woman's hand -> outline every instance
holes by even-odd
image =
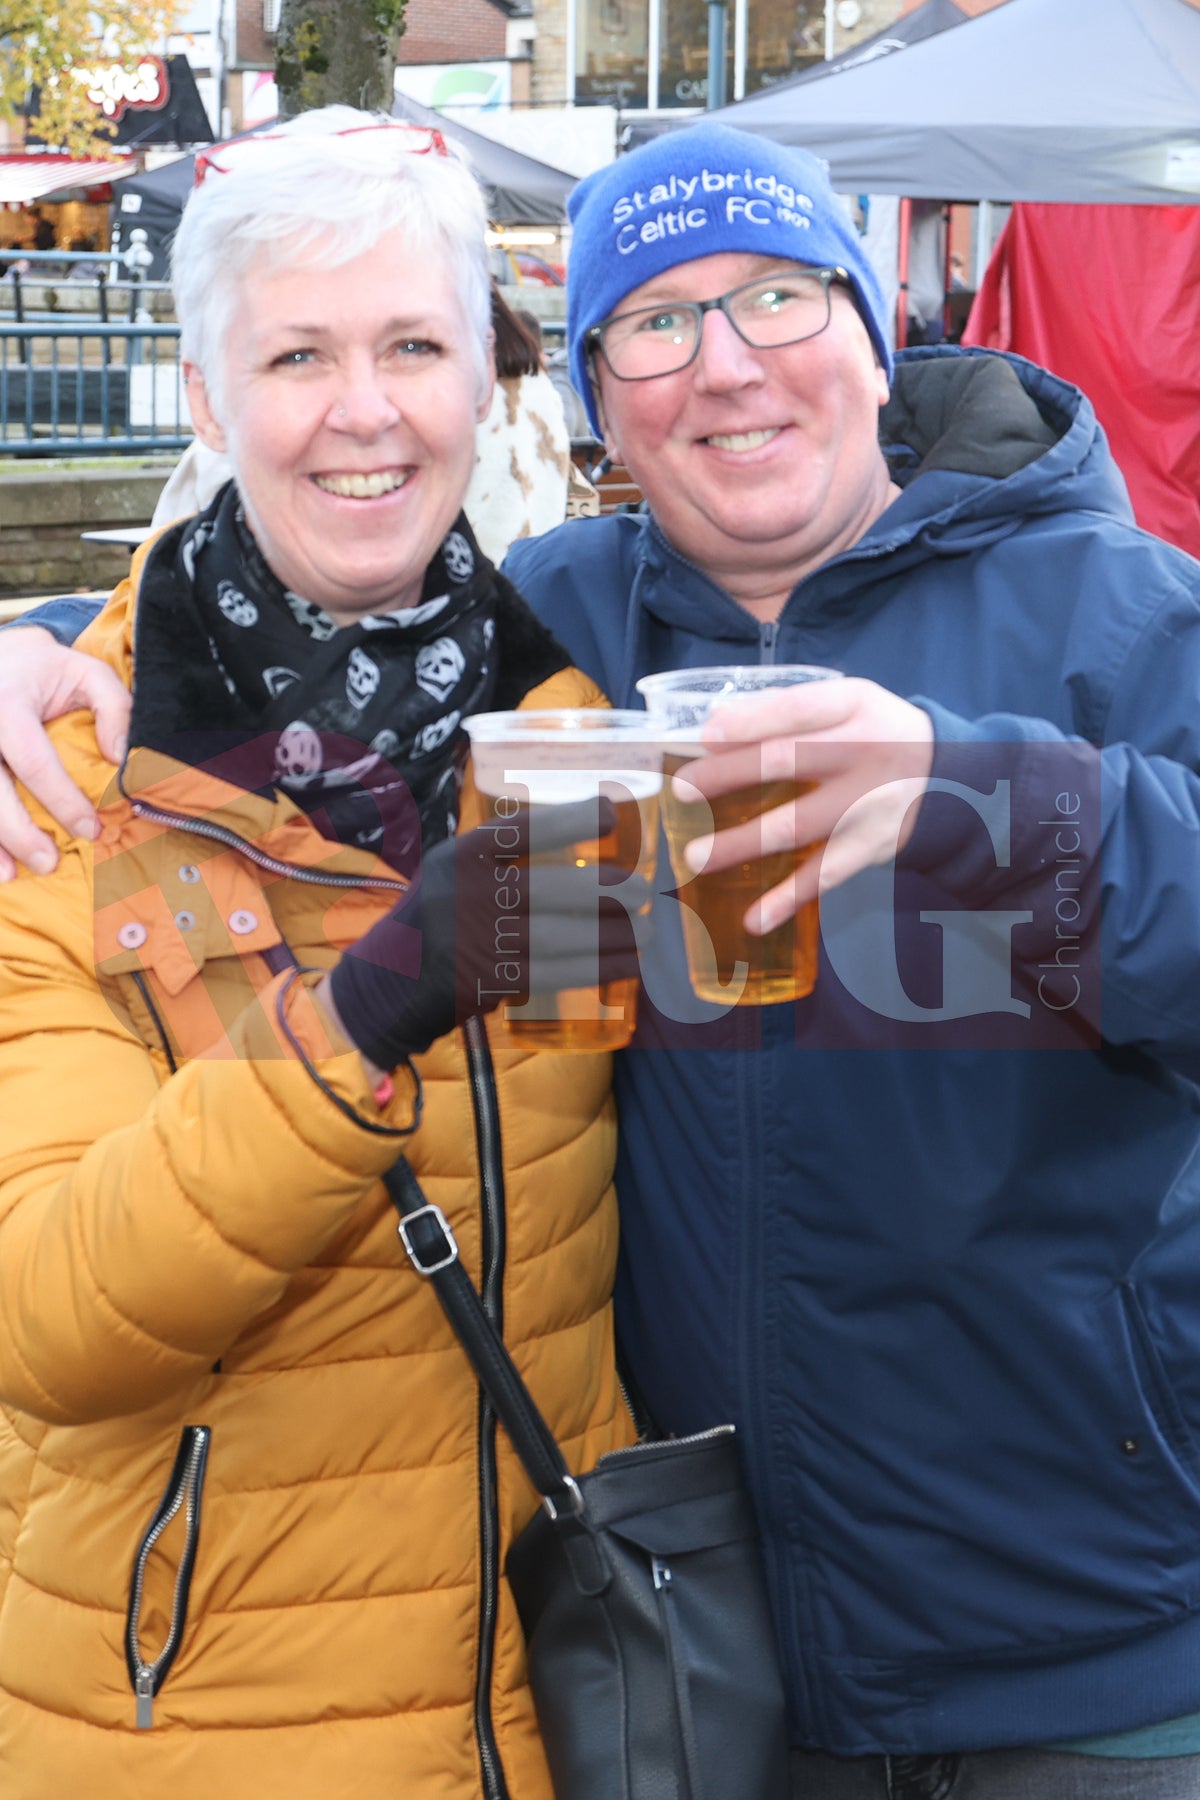
[[[11,628],[0,635],[0,882],[12,879],[19,862],[41,875],[56,866],[57,853],[51,838],[34,824],[16,792],[13,777],[22,782],[70,835],[93,839],[99,826],[93,806],[65,772],[42,724],[80,708],[94,712],[97,742],[103,755],[116,764],[123,758],[131,701],[127,689],[109,666],[61,644],[39,626]]]
[[[701,735],[709,754],[686,766],[680,778],[707,798],[780,780],[816,784],[799,797],[746,823],[691,842],[684,854],[693,871],[713,872],[806,846],[826,845],[823,855],[806,856],[788,879],[771,889],[746,913],[746,929],[760,935],[775,929],[823,891],[839,885],[869,865],[891,860],[909,839],[931,770],[934,744],[932,723],[925,712],[872,682],[852,677],[817,681],[726,704],[712,714]]]
[[[495,1009],[504,1001],[637,976],[652,894],[644,879],[617,866],[554,853],[608,835],[616,817],[610,801],[599,799],[529,811],[522,808],[434,846],[423,855],[419,878],[393,909],[348,950],[316,992],[344,1036],[359,1049],[371,1080],[428,1047],[466,1019]],[[546,860],[535,868],[529,861],[533,851]]]

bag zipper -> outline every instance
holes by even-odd
[[[153,1703],[178,1652],[187,1616],[187,1609],[200,1526],[201,1501],[211,1435],[210,1427],[198,1425],[184,1427],[175,1461],[165,1492],[134,1559],[126,1632],[126,1662],[136,1699],[136,1726],[139,1730],[153,1727]],[[145,1660],[141,1651],[140,1630],[146,1566],[153,1549],[182,1507],[185,1513],[185,1537],[176,1572],[170,1622],[165,1641],[154,1660]]]
[[[495,1735],[491,1704],[499,1589],[499,1526],[497,1500],[496,1418],[490,1402],[480,1387],[477,1426],[477,1453],[480,1553],[480,1612],[474,1712],[475,1729],[485,1800],[509,1800]],[[475,1124],[481,1195],[481,1301],[492,1325],[503,1335],[503,1279],[506,1249],[503,1169],[500,1151],[500,1126],[493,1066],[485,1027],[479,1017],[472,1017],[463,1027]]]
[[[681,1446],[699,1443],[724,1436],[736,1434],[736,1427],[730,1423],[683,1436],[643,1440],[605,1453],[597,1459],[596,1467],[625,1459],[644,1457],[655,1452],[671,1452]]]
[[[699,1793],[697,1761],[689,1729],[690,1719],[689,1703],[676,1653],[676,1622],[672,1615],[674,1608],[674,1576],[671,1567],[664,1558],[654,1555],[651,1559],[651,1568],[666,1649],[671,1690],[674,1701],[674,1720],[681,1787],[677,1800],[692,1800],[693,1793]]]

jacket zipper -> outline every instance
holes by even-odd
[[[863,549],[857,545],[839,554],[815,573],[820,573],[845,561],[875,562],[889,556],[908,541],[905,534],[900,534],[884,542]],[[699,566],[676,549],[658,532],[658,547],[706,586],[729,598],[728,592]],[[774,663],[778,625],[777,620],[767,622],[759,632],[759,663]],[[635,586],[649,560],[644,542],[634,548],[636,567],[634,582]],[[813,579],[812,575],[804,577],[792,590],[784,604],[784,611],[800,589]],[[626,623],[627,644],[633,642],[632,607]],[[651,518],[650,533],[652,538],[657,530]],[[661,556],[658,560],[658,569],[665,572]],[[632,699],[626,698],[622,704],[633,705]],[[632,693],[632,682],[625,693]]]
[[[139,971],[132,971],[132,979],[140,994],[155,1028],[159,1035],[161,1046],[171,1075],[175,1074],[178,1067],[163,1020],[154,1001],[144,974]]]
[[[480,1553],[480,1614],[474,1716],[484,1800],[509,1800],[494,1730],[491,1707],[499,1585],[499,1527],[497,1501],[496,1422],[490,1402],[480,1388],[477,1429],[477,1452]],[[503,1334],[503,1279],[505,1259],[504,1179],[500,1150],[500,1127],[493,1067],[485,1027],[479,1017],[472,1017],[463,1027],[474,1116],[481,1183],[481,1301],[492,1325]]]
[[[131,800],[130,805],[135,816],[172,828],[184,830],[220,843],[242,854],[264,871],[278,876],[322,886],[341,888],[374,888],[402,894],[408,891],[408,884],[395,878],[365,875],[348,875],[311,870],[273,858],[233,832],[212,822],[162,810],[139,800]]]
[[[481,1580],[480,1621],[475,1703],[475,1726],[485,1800],[508,1800],[491,1714],[491,1688],[498,1606],[499,1560],[495,1419],[490,1404],[481,1392],[478,1419],[478,1462]],[[502,1331],[502,1292],[505,1247],[503,1225],[504,1183],[499,1151],[499,1122],[491,1060],[484,1026],[473,1018],[464,1027],[481,1175],[483,1260],[481,1298],[491,1320]],[[140,1550],[135,1570],[126,1652],[138,1699],[138,1727],[152,1724],[152,1704],[176,1652],[184,1618],[194,1550],[192,1487],[188,1487],[189,1549],[177,1582],[171,1629],[165,1647],[152,1666],[141,1662],[136,1636],[145,1563],[156,1539],[182,1503],[186,1485],[181,1485],[169,1512],[165,1511],[179,1475],[179,1461],[166,1498]],[[327,887],[380,889],[403,894],[408,884],[390,878],[311,871],[275,859],[226,828],[135,800],[130,802],[134,815],[171,828],[186,830],[232,848],[269,873]],[[190,1430],[203,1434],[203,1447],[196,1446],[200,1484],[207,1450],[208,1428],[196,1427]],[[199,1487],[195,1488],[195,1528],[199,1519]]]
[[[824,1730],[827,1680],[811,1654],[799,1620],[818,1615],[821,1603],[814,1594],[809,1507],[810,1473],[803,1465],[795,1485],[797,1548],[795,1569],[790,1569],[777,1544],[794,1542],[778,1525],[790,1513],[779,1492],[780,1480],[772,1450],[770,1378],[764,1371],[759,1350],[758,1324],[769,1254],[766,1245],[768,1227],[760,1197],[766,1192],[762,1090],[745,1059],[734,1078],[736,1114],[742,1142],[754,1146],[753,1156],[743,1156],[737,1199],[742,1223],[738,1234],[735,1348],[735,1390],[739,1397],[746,1477],[756,1495],[760,1545],[768,1589],[775,1595],[780,1647],[788,1679],[794,1682],[800,1715]]]
[[[201,1500],[211,1434],[207,1426],[184,1426],[173,1470],[161,1501],[135,1556],[126,1629],[126,1662],[136,1698],[136,1729],[150,1729],[153,1724],[153,1703],[178,1652],[185,1624],[200,1525]],[[162,1648],[152,1660],[143,1659],[140,1642],[140,1629],[146,1567],[153,1549],[182,1507],[185,1514],[185,1539],[177,1566],[169,1627]]]

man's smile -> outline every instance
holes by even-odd
[[[712,434],[701,440],[712,447],[733,452],[744,452],[760,448],[778,436],[781,428],[776,427],[739,433]]]

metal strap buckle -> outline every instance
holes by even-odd
[[[576,1480],[568,1474],[563,1477],[563,1485],[571,1501],[570,1512],[577,1517],[582,1516],[585,1510],[584,1498]],[[562,1515],[562,1511],[551,1496],[545,1494],[542,1498],[542,1505],[551,1520],[556,1521]]]
[[[429,1277],[457,1261],[459,1256],[459,1249],[453,1232],[441,1208],[435,1204],[430,1203],[399,1219],[398,1232],[408,1256],[417,1273],[424,1277]],[[427,1263],[422,1260],[420,1253],[413,1241],[410,1229],[416,1222],[428,1216],[433,1219],[442,1233],[446,1250],[439,1260]]]

